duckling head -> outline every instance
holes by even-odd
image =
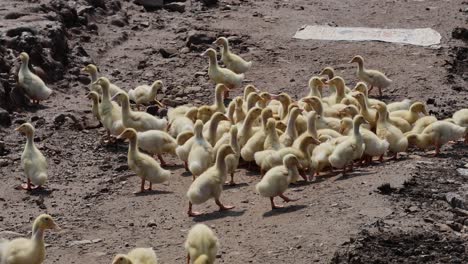
[[[237,108],[241,108],[243,104],[243,100],[242,97],[239,96],[234,99],[234,103],[236,107]]]
[[[347,62],[350,63],[357,63],[362,64],[364,61],[363,57],[359,55],[357,55],[353,57],[351,61]]]
[[[93,74],[98,72],[98,68],[93,64],[90,64],[86,65],[83,69],[82,67],[82,71],[86,72],[90,74]]]
[[[247,95],[253,92],[257,92],[258,94],[259,90],[254,86],[255,85],[249,84],[245,86],[244,90],[244,94]]]
[[[360,125],[363,124],[369,124],[362,115],[356,115],[353,120],[353,123],[355,127]]]
[[[216,58],[217,54],[215,50],[211,48],[208,48],[206,51],[201,54],[201,56],[208,56],[210,58]]]
[[[194,136],[194,135],[193,131],[184,131],[177,136],[176,141],[179,146],[182,145],[188,140]]]
[[[122,102],[128,100],[128,95],[123,92],[118,92],[118,93],[114,95],[111,99],[112,100],[119,101],[117,102]]]
[[[309,87],[316,87],[320,89],[321,88],[325,85],[321,78],[316,76],[312,77],[309,81]]]
[[[278,95],[274,95],[270,97],[272,97],[272,99],[275,99],[281,102],[282,103],[289,101],[291,101],[291,97],[286,93],[283,92]]]
[[[215,88],[215,93],[219,93],[220,94],[227,91],[231,91],[230,90],[226,85],[222,84],[217,84]]]
[[[118,256],[117,254],[113,260],[112,264],[132,264],[132,262],[127,256],[122,254],[118,254]]]
[[[368,90],[367,85],[363,82],[358,82],[354,88],[353,91],[355,91],[363,93],[363,94],[367,92]]]
[[[196,107],[191,107],[185,114],[186,117],[192,120],[192,122],[195,122],[198,112],[198,108]]]
[[[161,80],[157,80],[153,82],[151,86],[152,89],[156,89],[157,90],[162,89],[163,85],[163,82]]]
[[[290,111],[290,116],[293,118],[297,118],[303,111],[303,109],[299,108],[296,104],[294,108],[293,106]]]
[[[352,128],[353,124],[353,120],[350,118],[344,117],[340,122],[340,126],[339,133],[343,134],[345,131],[351,128]]]
[[[109,88],[110,84],[110,82],[108,78],[104,77],[100,77],[96,80],[95,84],[97,84],[104,88]]]
[[[270,101],[271,101],[272,97],[270,93],[266,92],[263,92],[259,94],[263,101],[266,103]]]
[[[23,123],[23,124],[16,128],[15,131],[17,131],[25,135],[30,135],[34,134],[35,130],[35,128],[29,123]]]
[[[255,104],[257,102],[263,99],[261,97],[258,93],[255,92],[248,94],[247,102]]]
[[[307,97],[303,99],[303,101],[312,105],[318,105],[316,104],[321,103],[321,99],[315,96],[309,96],[311,97]]]
[[[421,102],[416,102],[412,104],[410,108],[410,111],[417,113],[423,113],[424,115],[428,115],[425,104]]]
[[[194,128],[194,132],[195,136],[202,137],[203,135],[202,136],[203,128],[203,122],[201,120],[197,120],[195,123]]]
[[[250,109],[247,115],[249,115],[253,118],[255,119],[260,116],[260,115],[262,111],[262,109],[258,107],[252,107],[254,108]]]
[[[268,108],[264,108],[261,113],[261,114],[262,119],[269,120],[267,119],[273,117],[273,113],[272,109],[267,107]]]
[[[345,84],[345,82],[343,78],[339,76],[336,76],[326,82],[326,84],[336,86],[338,88],[344,88]]]
[[[294,166],[298,166],[299,165],[299,161],[297,157],[293,154],[287,154],[283,159],[283,163],[285,167],[289,168]]]
[[[217,112],[212,115],[211,119],[212,123],[213,121],[217,121],[217,122],[225,120],[225,121],[229,121],[229,118],[224,114],[220,112]]]
[[[131,128],[127,128],[116,138],[121,139],[131,139],[136,137],[137,135],[137,131],[135,129]]]
[[[25,52],[21,52],[19,56],[20,61],[23,63],[25,63],[29,61],[29,55]]]
[[[357,92],[352,95],[359,103],[363,103],[365,101],[365,97],[363,93],[361,92]]]
[[[334,76],[334,69],[331,67],[326,67],[322,69],[322,71],[318,74],[321,75],[327,75],[331,80]]]
[[[89,92],[86,96],[86,98],[91,99],[97,101],[95,100],[99,100],[99,96],[98,93],[97,93],[93,91]]]
[[[33,233],[38,230],[48,230],[46,229],[55,230],[60,230],[60,228],[55,222],[51,216],[47,214],[42,214],[36,218],[33,224]]]
[[[220,37],[218,38],[212,43],[219,46],[223,46],[228,44],[228,39],[224,37]]]
[[[274,131],[275,128],[276,130],[276,123],[277,123],[275,119],[273,118],[269,118],[267,121],[266,126],[266,130],[269,131]]]
[[[235,152],[233,148],[228,144],[223,144],[219,149],[216,156],[222,157],[226,157],[226,156],[231,154],[235,154]]]
[[[353,117],[359,113],[359,109],[354,105],[347,105],[347,106],[340,110],[339,113],[340,116],[344,116],[349,115]]]

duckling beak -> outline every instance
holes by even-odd
[[[115,96],[111,97],[111,101],[116,101],[117,95],[118,94],[114,95]]]
[[[87,72],[87,68],[85,67],[84,67],[80,70],[86,72]]]
[[[226,115],[222,115],[221,118],[221,120],[229,121],[230,120]]]
[[[204,56],[206,56],[207,52],[207,51],[204,52],[199,55],[203,57]]]
[[[123,132],[118,136],[117,135],[117,139],[121,139],[126,138],[125,135],[125,131]]]
[[[56,230],[57,231],[61,230],[61,229],[54,221],[50,229],[52,230]]]
[[[162,108],[165,108],[166,106],[158,100],[155,99],[155,105],[156,105]]]
[[[20,131],[21,127],[21,126],[16,128],[13,130],[20,132],[22,131]]]

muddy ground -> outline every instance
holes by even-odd
[[[467,179],[468,148],[460,142],[445,146],[440,157],[434,158],[428,153],[412,150],[400,160],[357,169],[347,178],[332,174],[316,182],[292,187],[287,193],[300,200],[271,213],[268,200],[254,193],[254,184],[259,181],[258,172],[241,168],[236,175],[238,186],[226,188],[221,201],[237,206],[234,211],[219,213],[212,201],[195,208],[207,213],[197,218],[186,217],[187,201],[184,195],[192,180],[175,157],[171,159],[173,174],[170,183],[156,186],[154,192],[141,196],[131,194],[138,188],[139,180],[126,166],[126,143],[108,146],[98,143],[104,131],[92,117],[89,102],[85,99],[87,78],[78,71],[87,63],[96,63],[103,74],[126,90],[161,78],[165,84],[163,98],[170,98],[174,104],[211,102],[213,87],[206,74],[207,59],[199,56],[217,36],[232,36],[233,50],[254,61],[254,68],[247,75],[247,82],[271,92],[287,91],[296,98],[306,94],[307,80],[325,66],[334,66],[351,87],[356,81],[354,66],[346,63],[356,54],[364,56],[369,67],[381,69],[395,82],[385,93],[387,102],[407,98],[426,102],[432,113],[443,119],[468,103],[468,50],[462,34],[452,34],[455,28],[467,26],[468,4],[462,1],[351,1],[333,0],[324,2],[307,0],[273,1],[227,0],[209,8],[194,0],[185,2],[185,13],[164,9],[148,10],[130,1],[7,1],[0,2],[0,51],[2,55],[0,79],[1,107],[8,109],[12,125],[0,127],[0,207],[0,233],[2,238],[12,231],[25,236],[30,234],[31,222],[39,213],[47,212],[54,216],[62,228],[60,232],[47,234],[47,263],[110,263],[113,255],[138,246],[153,247],[163,263],[182,263],[186,260],[183,245],[188,230],[194,223],[201,222],[213,228],[221,241],[218,263],[468,263],[467,231],[468,219],[463,203],[468,190]],[[432,27],[442,34],[441,46],[428,48],[373,42],[354,42],[303,41],[291,39],[294,32],[304,24],[398,28]],[[18,164],[25,139],[12,129],[23,121],[31,121],[37,128],[36,143],[48,158],[50,178],[45,191],[28,193],[14,189],[25,179]],[[9,99],[15,87],[14,71],[19,48],[33,53],[32,63],[46,71],[50,87],[57,92],[39,107],[21,105],[20,98],[13,102]]]

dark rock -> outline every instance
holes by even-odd
[[[164,5],[164,8],[170,11],[174,11],[183,13],[184,12],[186,7],[185,3],[173,2],[175,3],[169,3]]]
[[[17,12],[13,12],[15,11],[7,13],[4,17],[6,19],[13,19],[11,20],[17,19],[23,16],[27,15],[28,14]]]
[[[65,114],[61,113],[59,114],[54,117],[54,123],[57,125],[63,124],[65,121],[67,116]]]
[[[160,107],[155,105],[150,105],[152,106],[148,106],[146,110],[146,112],[154,116],[158,116],[158,112]]]
[[[111,16],[111,21],[110,23],[115,26],[122,27],[124,27],[127,23],[127,22],[124,17],[118,16],[117,15],[112,17]]]
[[[212,44],[216,39],[216,37],[214,33],[209,32],[205,32],[191,31],[193,32],[189,32],[188,35],[187,39],[186,46],[189,47],[192,45],[208,44]]]
[[[163,7],[164,3],[164,0],[134,0],[135,4],[141,5],[145,7],[150,9],[159,8]]]
[[[457,208],[465,209],[465,205],[466,203],[464,199],[459,195],[456,193],[450,192],[445,195],[446,202],[447,201],[452,207]]]
[[[218,2],[218,0],[200,0],[200,3],[201,1],[204,5],[209,6],[213,6],[217,4]]]
[[[118,166],[115,168],[116,173],[117,172],[120,172],[128,170],[129,168],[127,164],[122,164]]]
[[[468,29],[466,28],[456,27],[452,32],[452,37],[456,39],[460,39],[463,40],[468,41]]]
[[[11,119],[10,115],[5,109],[1,108],[0,109],[0,126],[7,127],[9,127],[11,124]]]
[[[168,58],[176,56],[178,52],[178,50],[174,48],[161,48],[159,51],[163,58]]]
[[[103,9],[106,9],[106,0],[86,0],[91,6],[95,7],[99,7]]]
[[[434,104],[435,103],[435,99],[431,98],[427,99],[427,102],[425,103],[430,104]]]

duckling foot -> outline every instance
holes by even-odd
[[[223,211],[230,210],[234,208],[235,208],[235,206],[227,205],[226,206],[222,204],[219,200],[220,199],[216,199],[215,201],[216,203],[219,207],[219,211]]]
[[[234,186],[237,184],[232,180],[230,181],[226,181],[225,184],[230,186]]]
[[[290,198],[284,195],[285,194],[280,194],[279,197],[281,197],[285,202],[289,202],[298,201],[299,199],[300,198],[294,199]]]
[[[161,166],[163,167],[167,167],[168,165],[163,159],[163,158],[161,154],[158,154],[157,156],[160,161]]]
[[[192,209],[192,204],[193,203],[189,202],[188,215],[189,217],[193,217],[201,215],[203,213],[197,212],[195,210],[195,213]]]
[[[285,206],[280,205],[276,205],[274,201],[274,197],[270,197],[270,199],[272,210],[276,209],[280,209],[284,207]]]
[[[27,183],[22,183],[20,186],[21,189],[30,191],[36,189],[40,188],[40,186],[36,186],[32,184],[31,183],[29,179]]]

